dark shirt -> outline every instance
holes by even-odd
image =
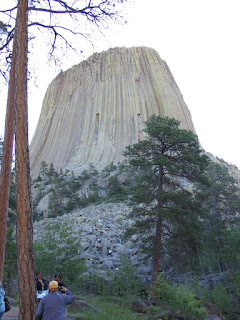
[[[42,290],[42,285],[40,281],[38,281],[37,277],[36,280],[36,285],[37,291],[47,290],[48,289],[48,285],[46,281],[47,280],[42,279],[43,285],[44,283],[44,287]]]

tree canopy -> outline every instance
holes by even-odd
[[[129,159],[129,164],[137,170],[136,187],[133,193],[133,199],[136,203],[141,205],[136,207],[132,214],[135,221],[135,226],[132,231],[141,233],[141,236],[148,241],[148,250],[152,249],[153,255],[153,284],[159,271],[159,266],[161,251],[169,246],[172,239],[176,242],[181,243],[196,255],[196,249],[201,227],[201,222],[198,217],[201,213],[201,205],[196,196],[197,191],[193,188],[195,182],[207,183],[207,179],[205,175],[205,171],[208,164],[208,159],[203,150],[200,148],[197,136],[192,132],[180,128],[180,122],[174,119],[164,118],[160,116],[152,115],[146,122],[146,127],[145,131],[147,135],[146,139],[126,148],[125,154]],[[176,258],[181,252],[175,254]]]
[[[206,191],[202,186],[200,186],[203,190],[200,200],[204,206],[204,210],[208,213],[205,218],[204,239],[204,251],[202,257],[203,261],[202,262],[206,269],[210,265],[212,270],[222,272],[227,270],[236,263],[236,253],[235,256],[235,260],[229,257],[229,252],[234,250],[235,245],[231,245],[231,238],[238,228],[240,208],[240,194],[237,182],[229,173],[227,167],[214,162],[210,162],[207,173],[210,183]]]

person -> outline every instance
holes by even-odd
[[[74,302],[74,297],[71,291],[64,287],[62,287],[60,292],[58,290],[58,282],[53,280],[49,284],[49,294],[42,298],[36,310],[36,319],[49,320],[65,320],[65,306]],[[65,295],[60,293],[65,292]]]
[[[36,280],[35,278],[36,286],[37,291],[43,291],[48,289],[47,281],[43,279],[42,280],[42,275],[41,271],[38,271],[36,274]]]
[[[4,289],[2,288],[2,284],[0,280],[0,319],[2,318],[3,314],[5,311],[5,303],[4,299],[5,293]]]
[[[59,282],[58,283],[59,288],[60,287],[63,286],[64,288],[64,283],[62,282],[62,278],[60,273],[56,273],[55,276],[55,281]]]

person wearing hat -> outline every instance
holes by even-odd
[[[60,292],[59,290],[57,281],[51,281],[49,284],[49,294],[43,297],[40,302],[36,310],[36,319],[49,320],[65,320],[65,306],[74,302],[74,297],[71,291],[64,287],[61,287]],[[66,294],[61,294],[61,292],[63,292]]]

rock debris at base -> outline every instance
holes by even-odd
[[[140,250],[140,245],[141,241],[138,235],[134,235],[127,241],[123,241],[123,235],[127,228],[133,224],[128,215],[132,209],[125,203],[104,203],[102,204],[89,206],[58,217],[45,219],[34,223],[34,240],[41,240],[46,234],[45,227],[50,223],[61,223],[72,226],[72,234],[78,235],[81,243],[80,253],[80,257],[85,260],[89,273],[97,265],[104,275],[111,270],[117,272],[121,263],[120,259],[122,254],[129,258],[133,266],[136,266],[140,274],[146,277],[146,281],[150,279],[151,265],[151,259],[147,254],[143,254]]]

